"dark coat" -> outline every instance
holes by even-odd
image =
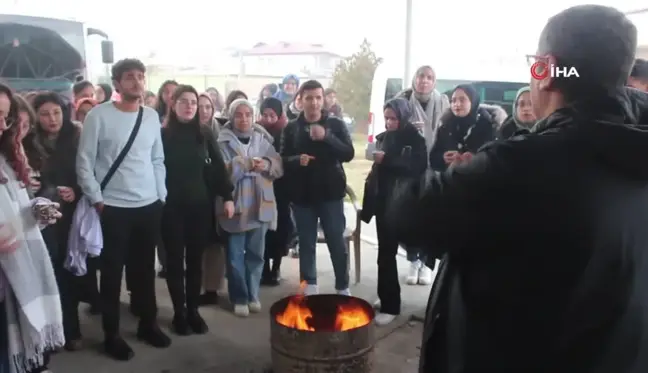
[[[273,181],[273,186],[277,211],[277,229],[273,231],[269,229],[266,234],[265,256],[266,260],[282,257],[288,254],[289,244],[293,236],[295,228],[291,217],[290,200],[290,186],[286,179],[282,177]],[[274,140],[273,144],[278,153],[282,145],[282,133],[283,129],[272,129],[266,128]],[[279,120],[285,120],[284,117]]]
[[[444,153],[451,151],[467,152],[474,153],[485,144],[491,141],[495,138],[495,130],[496,124],[495,120],[486,108],[481,105],[477,111],[476,121],[471,123],[467,123],[456,117],[448,110],[442,115],[441,124],[438,128],[435,141],[430,151],[429,157],[430,167],[437,171],[441,171],[446,170],[447,166],[443,158]]]
[[[499,128],[495,137],[499,140],[504,140],[509,138],[515,135],[526,134],[530,132],[530,130],[521,128],[515,123],[513,116],[509,116]]]
[[[305,121],[303,113],[296,119],[289,122],[283,132],[281,154],[284,165],[284,174],[285,182],[289,185],[291,202],[297,205],[310,206],[315,204],[344,199],[346,192],[346,176],[342,164],[351,161],[354,156],[354,147],[349,133],[344,122],[336,117],[330,117],[324,111],[319,122],[315,123],[323,126],[328,133],[323,141],[315,141],[310,138],[309,130],[310,124]],[[306,166],[300,166],[299,159],[301,154],[309,154],[315,158]]]
[[[374,163],[366,180],[362,208],[362,220],[369,223],[374,216],[384,213],[386,203],[389,199],[398,183],[418,178],[424,173],[427,166],[427,154],[425,140],[414,126],[408,123],[404,127],[392,132],[386,131],[380,134],[376,138],[377,143],[376,147],[386,152],[381,164]]]
[[[620,90],[615,97],[585,100],[572,109],[561,109],[539,123],[534,133],[488,144],[468,163],[455,166],[443,173],[429,172],[422,183],[412,183],[403,189],[388,210],[392,225],[403,243],[424,248],[433,256],[444,258],[430,298],[421,353],[420,373],[483,373],[639,373],[648,372],[648,323],[643,322],[648,312],[648,230],[648,165],[640,160],[648,158],[648,95],[630,90]]]
[[[41,186],[34,196],[44,197],[60,204],[60,210],[62,217],[54,224],[48,226],[41,231],[55,266],[61,266],[67,252],[67,245],[72,218],[76,205],[82,194],[81,190],[77,183],[76,170],[76,158],[80,129],[70,121],[64,121],[65,123],[53,148],[46,148],[38,142],[36,132],[29,133],[23,141],[25,151],[32,169],[39,172]],[[57,188],[62,186],[71,187],[75,193],[75,200],[71,202],[65,202],[59,196]]]

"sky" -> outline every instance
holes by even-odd
[[[114,42],[116,58],[130,56],[143,58],[153,52],[163,55],[173,55],[179,48],[185,54],[198,57],[207,50],[219,50],[230,47],[248,48],[259,42],[287,41],[320,43],[343,55],[351,54],[365,37],[371,42],[377,54],[387,60],[402,61],[404,57],[405,23],[405,0],[328,0],[324,1],[284,0],[187,0],[166,2],[159,0],[0,0],[0,9],[12,13],[77,19],[108,33]],[[461,56],[521,56],[534,53],[538,36],[548,17],[569,6],[586,3],[578,0],[546,0],[533,2],[504,0],[465,0],[461,1],[413,0],[413,54],[415,60],[451,60]],[[645,0],[607,0],[594,3],[614,6],[624,11],[646,8]],[[648,16],[643,16],[643,25],[638,25],[642,39],[648,44]],[[538,3],[537,9],[532,9],[533,3]]]

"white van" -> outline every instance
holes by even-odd
[[[472,83],[480,94],[483,103],[500,105],[510,114],[517,91],[528,84],[529,70],[525,62],[523,66],[516,66],[510,69],[499,66],[497,70],[488,68],[488,74],[474,72],[473,69],[460,73],[456,70],[452,71],[450,80],[444,77],[444,70],[435,68],[437,75],[436,89],[440,92],[447,94],[459,84]],[[373,160],[373,152],[375,148],[375,137],[386,129],[383,114],[383,107],[386,101],[393,98],[401,91],[410,87],[411,81],[403,82],[403,67],[397,67],[383,63],[376,68],[373,79],[368,120],[368,134],[365,155],[366,159]]]

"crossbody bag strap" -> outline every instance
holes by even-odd
[[[133,129],[124,147],[120,152],[116,158],[102,181],[100,185],[101,190],[103,191],[111,179],[112,178],[130,150],[138,133],[141,126],[143,115],[143,108],[144,107],[140,106],[137,118]]]

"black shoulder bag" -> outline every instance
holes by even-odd
[[[100,186],[101,191],[103,191],[125,158],[132,146],[141,126],[143,114],[143,108],[144,107],[140,106],[138,114],[135,125],[124,147],[120,152],[114,161],[101,183]]]

